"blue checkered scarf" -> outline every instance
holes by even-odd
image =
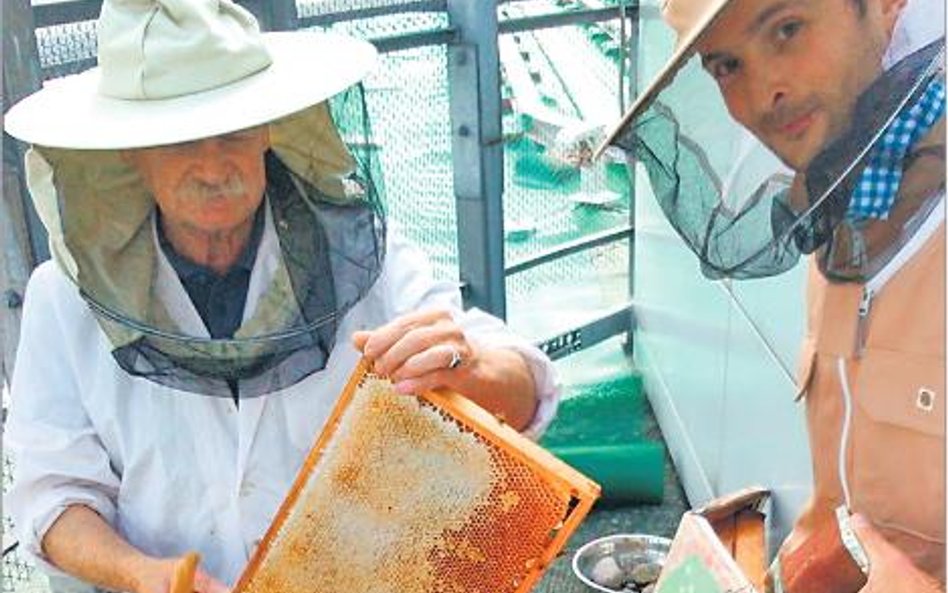
[[[886,219],[896,197],[903,173],[903,161],[912,146],[929,131],[945,110],[945,85],[939,78],[930,82],[922,95],[910,108],[902,110],[887,128],[871,152],[868,161],[852,194],[846,217],[852,220],[862,220],[868,218]]]

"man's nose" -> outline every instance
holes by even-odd
[[[761,62],[755,67],[750,79],[756,81],[752,86],[752,101],[758,113],[769,113],[781,106],[787,99],[789,91],[789,84],[782,68],[772,61]]]
[[[227,175],[227,168],[222,153],[220,143],[215,138],[201,140],[194,146],[194,161],[193,170],[197,178],[201,181],[209,185],[215,185],[225,182]]]

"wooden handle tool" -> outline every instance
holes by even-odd
[[[196,552],[191,551],[184,555],[176,564],[169,593],[193,593],[194,589],[194,579],[197,567],[200,561],[200,555]]]

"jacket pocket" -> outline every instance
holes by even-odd
[[[945,452],[945,364],[941,357],[868,348],[852,374],[853,415],[852,420],[852,491],[854,507],[869,514],[879,524],[932,540],[944,542]]]

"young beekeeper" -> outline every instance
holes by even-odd
[[[52,83],[6,113],[5,132],[33,145],[26,158],[30,190],[49,235],[53,260],[37,267],[28,286],[5,445],[15,458],[14,487],[7,500],[22,546],[52,575],[68,574],[105,590],[166,593],[179,555],[195,549],[204,557],[194,585],[199,592],[215,593],[233,584],[266,529],[362,352],[406,394],[440,386],[460,392],[528,434],[537,435],[555,413],[556,393],[550,360],[482,311],[462,311],[457,285],[432,281],[426,259],[386,229],[379,193],[378,166],[369,150],[367,112],[359,81],[371,70],[377,54],[370,44],[338,34],[307,32],[261,34],[252,16],[229,0],[105,0],[98,28],[99,67]]]
[[[862,592],[920,592],[942,590],[945,577],[945,442],[944,5],[938,0],[666,0],[662,15],[678,36],[674,56],[606,140],[644,166],[656,198],[673,227],[699,257],[708,277],[756,278],[793,268],[802,253],[814,255],[808,293],[809,323],[801,357],[800,388],[805,401],[813,463],[814,493],[779,555],[792,554],[818,526],[833,520],[839,507],[855,514],[850,524],[867,557],[859,558],[869,577]],[[821,590],[814,581],[804,590]]]

